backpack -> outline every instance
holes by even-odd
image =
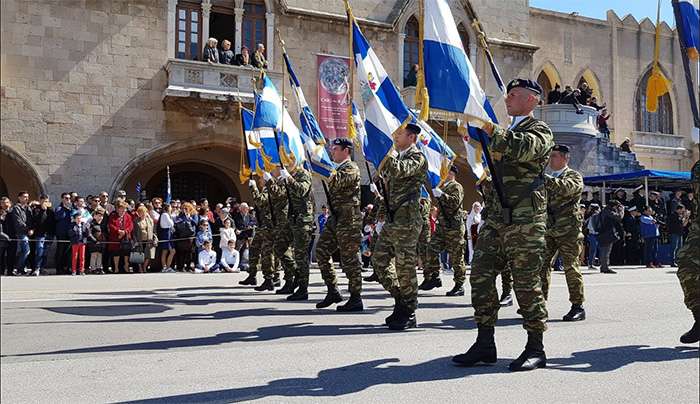
[[[182,238],[192,237],[195,235],[195,231],[194,227],[189,219],[185,219],[176,223],[175,226],[177,237]]]

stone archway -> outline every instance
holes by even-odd
[[[604,102],[601,90],[600,83],[597,77],[590,68],[585,68],[577,77],[576,81],[574,83],[575,88],[579,88],[582,83],[587,83],[589,87],[592,91],[592,96],[597,98],[598,102],[600,103]]]
[[[111,195],[115,195],[118,190],[124,189],[130,198],[137,198],[136,187],[139,182],[149,198],[155,196],[165,196],[166,166],[171,167],[171,187],[173,199],[206,197],[213,203],[222,202],[225,197],[232,196],[245,200],[250,198],[248,188],[240,184],[239,176],[241,147],[233,141],[200,139],[169,143],[145,153],[131,160],[116,177],[110,189]],[[221,202],[214,198],[222,198]],[[211,196],[205,195],[211,191]]]
[[[546,98],[547,94],[554,88],[556,84],[562,85],[561,77],[558,72],[554,66],[551,62],[546,62],[535,72],[539,71],[538,75],[536,79],[537,81],[542,87],[544,91],[544,97]]]
[[[14,200],[17,194],[21,191],[26,191],[30,193],[30,198],[33,199],[46,192],[37,172],[31,163],[21,155],[6,145],[0,144],[0,191],[4,191],[0,196],[7,196]]]

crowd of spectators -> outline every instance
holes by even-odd
[[[265,46],[261,43],[257,44],[256,49],[251,58],[250,51],[246,46],[242,46],[240,54],[235,54],[231,49],[231,43],[228,39],[224,39],[221,43],[221,47],[218,47],[219,41],[215,38],[209,38],[203,50],[203,61],[213,64],[223,64],[241,66],[248,66],[263,69],[268,69],[268,63],[265,57]]]
[[[85,197],[73,192],[62,194],[57,206],[53,206],[48,196],[42,195],[36,200],[31,200],[28,192],[20,192],[14,204],[8,197],[0,197],[0,272],[4,275],[39,275],[46,269],[49,244],[55,244],[54,264],[58,274],[112,273],[161,271],[166,272],[184,271],[197,272],[235,272],[247,265],[247,247],[254,234],[256,223],[254,211],[244,202],[239,204],[233,197],[211,208],[207,199],[196,201],[173,200],[167,204],[159,197],[141,201],[127,200],[125,191],[119,191],[114,201],[110,201],[106,192]]]
[[[582,82],[579,88],[574,89],[570,86],[566,85],[564,91],[561,91],[561,86],[557,83],[553,89],[547,94],[547,104],[568,104],[573,105],[579,115],[584,113],[580,106],[588,106],[593,108],[598,112],[596,123],[599,131],[608,139],[610,135],[610,130],[608,126],[608,121],[611,115],[607,108],[606,103],[600,104],[598,99],[593,95],[593,91],[586,82]]]

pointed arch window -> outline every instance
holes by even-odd
[[[670,94],[668,93],[660,97],[657,111],[653,113],[646,110],[646,89],[649,77],[651,73],[651,69],[646,72],[637,89],[635,99],[635,130],[642,132],[673,134],[673,109]]]
[[[412,15],[406,24],[404,32],[405,34],[403,61],[403,78],[407,77],[410,70],[411,70],[412,66],[419,63],[419,24],[416,17]]]

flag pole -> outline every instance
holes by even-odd
[[[347,114],[348,136],[351,140],[357,144],[357,135],[354,124],[352,109],[354,98],[354,87],[355,65],[353,45],[353,23],[354,19],[350,5],[348,0],[344,0],[345,7],[349,22],[348,27],[348,54],[350,58],[350,66],[347,87],[347,95],[346,99],[347,105]]]
[[[420,107],[419,112],[419,119],[426,122],[429,118],[429,97],[425,83],[424,68],[424,51],[423,47],[424,39],[424,0],[419,0],[418,4],[419,8],[419,42],[418,46],[419,56],[418,61],[419,68],[417,74],[417,78],[415,100],[415,106]]]

